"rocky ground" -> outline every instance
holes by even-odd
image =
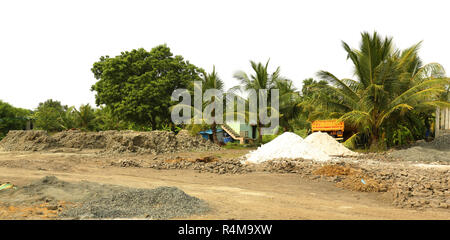
[[[160,159],[149,162],[142,161],[138,162],[132,159],[122,159],[110,164],[114,166],[129,167],[145,167],[159,170],[182,169],[192,169],[201,173],[205,172],[219,174],[242,174],[259,171],[265,172],[298,174],[302,177],[314,180],[320,178],[336,183],[337,186],[354,191],[371,192],[388,192],[392,197],[392,203],[398,207],[417,208],[450,208],[450,165],[416,165],[392,160],[388,161],[384,155],[381,160],[367,159],[361,157],[345,158],[337,158],[332,162],[324,163],[301,159],[292,160],[280,159],[265,162],[261,164],[253,164],[243,163],[242,158],[220,160],[215,157],[190,159],[188,158]]]
[[[254,173],[287,174],[309,180],[332,182],[336,187],[357,192],[380,193],[395,207],[418,210],[427,209],[450,211],[450,145],[448,136],[441,137],[432,142],[419,142],[407,148],[391,150],[383,153],[362,154],[351,157],[335,157],[332,161],[318,162],[301,159],[276,159],[258,164],[246,163],[243,155],[249,151],[225,150],[204,141],[200,138],[196,138],[183,131],[176,135],[172,133],[158,131],[146,133],[124,132],[85,133],[77,131],[62,132],[51,136],[41,131],[17,131],[10,134],[0,144],[7,152],[0,160],[0,167],[55,172],[73,172],[85,164],[90,164],[95,166],[134,169],[153,169],[159,171],[182,170],[190,170],[200,174],[213,174],[217,176],[230,175],[249,175]],[[157,219],[194,214],[179,206],[181,215],[177,215],[161,205],[165,200],[148,202],[141,210],[133,199],[145,198],[152,199],[156,191],[181,199],[191,199],[177,189],[167,188],[144,191],[131,188],[121,190],[119,195],[107,194],[100,198],[69,199],[51,197],[35,192],[39,198],[28,203],[31,207],[0,204],[0,212],[17,212],[26,211],[36,214],[73,218],[83,216],[88,218],[145,217]],[[60,185],[75,192],[66,193],[62,196],[85,196],[73,185],[55,180]],[[89,184],[84,189],[96,189],[102,192],[100,186]],[[38,156],[26,153],[16,154],[16,150],[37,152]],[[25,195],[20,195],[17,200],[22,202],[26,200]],[[160,212],[150,211],[155,206],[160,206]],[[191,198],[193,204],[202,205],[197,200]],[[81,205],[69,205],[73,202],[84,203]],[[131,204],[125,207],[127,200]],[[126,207],[131,207],[136,210],[131,210]],[[40,184],[47,185],[41,180]],[[1,202],[8,202],[5,198]],[[176,205],[173,201],[172,208]]]

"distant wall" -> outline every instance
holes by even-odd
[[[447,134],[450,133],[450,108],[439,108],[439,106],[436,110],[436,114],[435,131],[435,135],[436,137],[443,134]]]

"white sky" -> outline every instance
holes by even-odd
[[[89,90],[95,79],[90,70],[94,62],[104,55],[116,56],[122,51],[143,47],[148,50],[157,45],[166,43],[175,55],[181,55],[197,66],[211,72],[213,63],[228,88],[238,83],[231,77],[236,70],[250,71],[249,60],[265,61],[270,57],[272,70],[281,65],[282,75],[291,79],[299,88],[303,79],[313,77],[318,70],[328,70],[341,78],[352,76],[352,66],[341,46],[342,39],[354,47],[358,47],[361,32],[376,30],[383,35],[393,36],[397,47],[405,48],[424,39],[420,55],[425,62],[440,62],[449,72],[450,62],[449,4],[445,1],[343,1],[236,1],[232,0],[216,1],[209,0],[201,1],[192,0],[184,1],[51,1],[43,0],[37,1],[1,0],[0,8],[0,99],[18,107],[33,109],[40,103],[50,98],[60,101],[64,104],[78,106],[85,103],[95,104],[95,93]]]

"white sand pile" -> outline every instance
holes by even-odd
[[[304,143],[307,143],[321,149],[325,153],[330,156],[354,156],[358,154],[350,150],[337,141],[331,136],[326,133],[322,132],[315,132],[310,135],[304,139]]]
[[[256,150],[249,153],[246,156],[248,162],[259,163],[274,159],[278,159],[282,158],[293,159],[300,158],[318,161],[326,161],[332,159],[318,147],[312,145],[303,141],[301,137],[293,133],[289,132],[285,132],[268,143],[263,145]]]

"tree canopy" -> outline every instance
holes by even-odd
[[[14,107],[8,103],[4,102],[0,100],[0,139],[4,137],[7,134],[9,130],[20,130],[25,129],[26,125],[26,123],[31,112],[30,110],[19,108]]]
[[[445,74],[443,67],[437,63],[423,64],[418,55],[419,43],[403,50],[394,48],[392,38],[388,37],[383,38],[375,32],[371,34],[366,32],[361,34],[362,39],[359,49],[353,49],[347,43],[343,42],[343,47],[354,66],[355,79],[341,79],[326,71],[319,71],[317,75],[334,86],[326,89],[325,95],[333,97],[322,98],[322,102],[327,105],[329,112],[334,112],[347,122],[358,127],[360,133],[370,135],[370,144],[372,149],[377,150],[385,144],[386,135],[396,131],[401,128],[410,130],[419,129],[421,122],[420,116],[427,113],[431,114],[436,106],[449,106],[448,102],[439,99],[449,81]]]
[[[96,104],[106,106],[120,119],[156,129],[162,126],[170,123],[170,112],[169,108],[174,104],[171,100],[171,94],[175,89],[188,88],[191,82],[196,80],[201,81],[200,75],[203,70],[186,61],[181,55],[174,56],[166,45],[159,45],[149,52],[142,48],[135,50],[123,52],[116,57],[102,56],[98,62],[94,63],[92,70],[97,81],[91,89],[96,92]]]

